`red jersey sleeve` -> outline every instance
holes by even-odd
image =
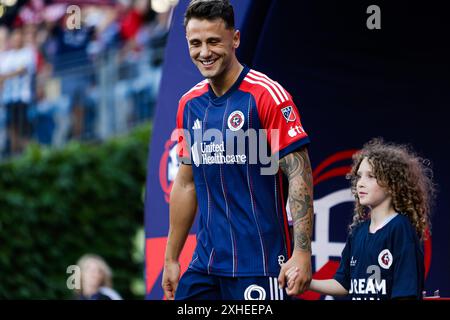
[[[190,135],[187,120],[188,122],[188,117],[186,115],[188,111],[187,106],[190,100],[203,94],[208,91],[208,81],[204,80],[196,85],[183,95],[179,102],[177,114],[176,119],[176,129],[172,137],[172,140],[177,141],[177,146],[176,148],[179,161],[184,164],[191,164],[190,139]]]
[[[176,129],[174,133],[175,135],[172,139],[177,141],[177,146],[176,148],[179,161],[184,164],[190,164],[190,155],[189,142],[188,137],[189,133],[185,124],[185,119],[184,114],[185,112],[186,100],[182,98],[179,102],[179,104],[176,119]]]
[[[277,83],[271,82],[273,86],[266,85],[272,90],[264,90],[258,97],[256,102],[259,115],[263,128],[267,130],[267,137],[271,148],[272,154],[278,153],[280,159],[286,155],[296,150],[310,142],[308,135],[303,127],[298,109],[289,93]]]

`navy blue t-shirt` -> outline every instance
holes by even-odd
[[[334,277],[348,292],[352,300],[381,300],[408,297],[420,299],[424,285],[424,260],[422,247],[416,232],[407,216],[399,214],[374,233],[369,232],[370,220],[366,221],[354,229],[349,237],[342,253],[342,257],[339,268]]]

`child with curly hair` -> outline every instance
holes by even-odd
[[[351,181],[351,188],[355,198],[355,206],[353,220],[339,267],[333,279],[321,280],[312,280],[309,289],[326,295],[339,296],[349,295],[353,300],[379,300],[404,298],[411,299],[421,299],[424,282],[424,261],[421,241],[426,238],[430,227],[430,214],[434,188],[432,180],[432,172],[428,165],[428,161],[419,157],[406,146],[387,143],[380,139],[373,139],[364,145],[363,149],[353,156],[353,165],[348,177]],[[289,293],[298,270],[291,268],[287,273]]]

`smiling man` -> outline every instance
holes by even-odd
[[[191,59],[206,79],[193,87],[180,99],[176,126],[185,133],[179,135],[178,152],[181,164],[171,192],[170,203],[170,223],[162,284],[167,299],[216,299],[283,300],[289,298],[285,290],[286,271],[291,267],[297,267],[299,273],[291,294],[301,293],[307,288],[311,279],[311,239],[313,211],[313,192],[311,168],[306,147],[309,143],[309,137],[303,129],[298,111],[289,93],[279,84],[260,72],[250,69],[237,60],[236,51],[240,43],[240,32],[235,29],[233,8],[227,0],[195,0],[190,2],[185,14],[184,26]],[[179,257],[197,212],[197,206],[200,214],[196,249],[188,269],[180,279]],[[251,162],[253,146],[262,139],[269,148],[273,159],[280,159],[275,174],[262,174],[262,161]],[[248,138],[241,141],[237,148],[229,148],[228,142],[236,136],[232,134],[254,131],[256,139]],[[293,234],[290,234],[286,210],[287,202],[292,216]]]

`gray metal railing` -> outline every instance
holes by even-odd
[[[104,140],[112,136],[125,133],[137,124],[152,119],[162,71],[161,59],[156,63],[155,55],[161,55],[160,51],[149,49],[138,52],[129,52],[125,54],[120,50],[108,51],[88,60],[74,56],[60,60],[65,62],[59,65],[48,75],[43,76],[38,74],[35,78],[35,97],[33,103],[28,106],[27,119],[31,129],[29,136],[23,137],[29,141],[35,141],[39,143],[58,147],[73,139],[77,139],[85,141],[96,140]],[[10,156],[11,129],[6,122],[6,107],[0,105],[0,153],[3,158]],[[16,126],[23,126],[23,123],[17,123]],[[22,128],[18,132],[23,132]]]

